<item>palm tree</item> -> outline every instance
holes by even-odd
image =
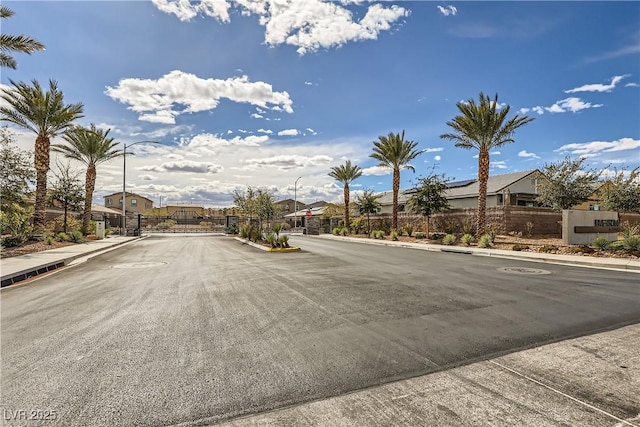
[[[36,194],[34,218],[34,225],[40,229],[44,228],[46,220],[47,190],[47,173],[49,169],[50,145],[50,138],[54,137],[71,126],[73,121],[82,117],[83,105],[82,103],[64,105],[63,100],[63,93],[58,90],[57,83],[53,80],[49,80],[49,89],[45,94],[38,82],[34,79],[31,86],[25,83],[9,80],[13,88],[4,90],[0,98],[10,106],[0,106],[0,120],[12,123],[37,134],[34,153],[36,174]]]
[[[7,67],[12,69],[16,69],[17,63],[15,60],[8,52],[17,52],[30,54],[38,50],[45,50],[45,46],[33,38],[23,35],[14,36],[16,35],[0,34],[0,67]],[[13,11],[5,6],[0,6],[0,18],[3,19],[9,18],[14,15]]]
[[[375,213],[380,206],[378,199],[383,195],[377,195],[371,190],[366,190],[357,198],[357,202],[361,214],[366,214],[367,218],[367,234],[371,233],[370,218],[370,213]]]
[[[480,100],[479,105],[472,99],[466,102],[462,101],[457,103],[457,108],[462,113],[446,124],[456,132],[440,135],[441,138],[456,141],[455,146],[466,149],[475,149],[479,150],[478,163],[478,178],[479,184],[478,201],[477,232],[480,236],[484,233],[486,222],[486,197],[489,174],[490,158],[489,153],[491,149],[499,147],[505,144],[514,142],[513,135],[516,129],[534,120],[534,117],[520,116],[516,115],[505,122],[506,117],[510,110],[510,105],[499,108],[498,95],[492,100],[481,92],[479,96]]]
[[[82,229],[84,234],[88,234],[91,218],[92,199],[94,190],[97,173],[96,168],[97,165],[122,155],[122,151],[114,149],[118,143],[108,136],[110,129],[106,130],[99,129],[92,123],[89,128],[81,127],[73,127],[66,132],[63,136],[69,145],[56,144],[52,146],[53,151],[61,153],[67,158],[79,161],[87,166],[85,182],[85,198]]]
[[[422,153],[416,150],[418,143],[404,140],[404,129],[401,134],[397,134],[391,133],[387,136],[380,136],[378,141],[374,141],[373,153],[369,156],[379,161],[379,165],[393,169],[393,196],[392,219],[392,229],[397,229],[398,197],[400,182],[400,170],[404,168],[415,172],[414,167],[408,163]]]
[[[352,165],[350,160],[347,160],[344,165],[337,166],[331,168],[331,172],[327,175],[344,184],[344,205],[345,209],[344,216],[344,227],[349,228],[350,224],[349,219],[349,199],[350,195],[349,184],[354,180],[358,178],[362,175],[362,169],[357,165]]]

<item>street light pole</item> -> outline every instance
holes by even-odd
[[[156,141],[139,141],[129,144],[123,143],[123,180],[122,203],[122,208],[121,235],[126,236],[126,156],[126,152],[127,148],[137,144],[146,143],[151,143],[160,144]]]
[[[301,177],[299,177],[295,180],[294,187],[294,228],[297,228],[297,210],[298,212],[297,203],[297,183],[300,178],[301,180]]]

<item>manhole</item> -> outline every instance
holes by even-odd
[[[529,268],[523,267],[504,267],[497,270],[507,273],[527,275],[544,275],[552,273],[546,270]]]
[[[165,265],[168,263],[166,262],[136,262],[132,263],[125,263],[116,265],[112,265],[111,268],[125,269],[140,268],[144,268],[155,267]]]

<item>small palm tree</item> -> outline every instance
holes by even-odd
[[[32,53],[39,50],[45,50],[45,46],[33,38],[23,35],[17,35],[0,34],[0,67],[5,67],[13,69],[17,69],[17,63],[13,57],[8,52],[15,52],[31,54]],[[0,6],[0,18],[3,19],[9,18],[14,15],[13,11],[5,6]]]
[[[418,143],[404,140],[404,129],[401,134],[397,134],[391,133],[387,136],[380,136],[378,141],[374,141],[373,153],[369,156],[379,161],[379,166],[390,167],[393,171],[393,190],[392,223],[392,229],[397,229],[398,215],[398,196],[400,184],[400,170],[404,168],[415,172],[414,167],[408,163],[422,153],[416,150]]]
[[[79,161],[87,166],[85,182],[85,198],[82,230],[84,234],[88,234],[91,218],[92,199],[97,175],[96,166],[101,163],[108,161],[123,154],[123,152],[115,149],[118,143],[108,136],[110,129],[106,130],[99,129],[92,123],[89,128],[81,127],[73,127],[66,132],[63,136],[69,145],[56,144],[52,146],[53,151],[61,153],[67,158]]]
[[[327,175],[344,184],[344,205],[345,209],[344,214],[344,225],[347,229],[350,225],[349,218],[349,199],[350,195],[349,184],[362,175],[362,169],[357,165],[352,165],[350,160],[347,160],[344,165],[337,166],[331,168],[331,172]]]
[[[34,160],[36,172],[36,194],[34,218],[34,225],[40,229],[44,228],[46,220],[47,190],[47,173],[49,169],[50,147],[50,138],[54,137],[71,126],[74,120],[82,117],[83,104],[63,104],[63,93],[58,90],[57,83],[53,80],[49,80],[49,90],[45,93],[37,81],[33,80],[31,86],[25,83],[9,80],[13,87],[3,91],[1,97],[9,106],[0,106],[0,120],[9,122],[37,134],[34,153]]]
[[[382,195],[377,195],[371,190],[366,190],[357,198],[357,202],[361,214],[366,214],[367,220],[367,234],[371,233],[370,218],[370,213],[376,213],[378,208],[381,206],[378,200]]]
[[[493,100],[481,92],[479,96],[479,105],[472,99],[466,102],[461,101],[456,104],[461,114],[457,116],[446,124],[454,130],[454,132],[440,135],[441,138],[455,141],[455,146],[466,149],[475,149],[479,150],[478,165],[478,177],[479,185],[478,202],[477,231],[478,235],[484,234],[486,219],[486,204],[487,184],[489,176],[490,158],[489,154],[490,150],[501,146],[505,144],[514,142],[513,135],[516,129],[534,120],[534,117],[521,116],[517,115],[505,122],[510,109],[509,105],[499,108],[497,93]]]

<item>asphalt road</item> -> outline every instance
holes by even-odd
[[[640,321],[640,288],[637,274],[455,254],[450,254],[296,237],[291,240],[305,249],[302,253],[268,254],[225,237],[153,236],[24,286],[1,290],[2,411],[7,424],[6,411],[55,411],[59,425],[142,425],[202,424],[325,397],[468,363],[482,358]],[[501,271],[505,267],[544,269],[548,274],[531,275]],[[14,425],[40,425],[21,421]]]

